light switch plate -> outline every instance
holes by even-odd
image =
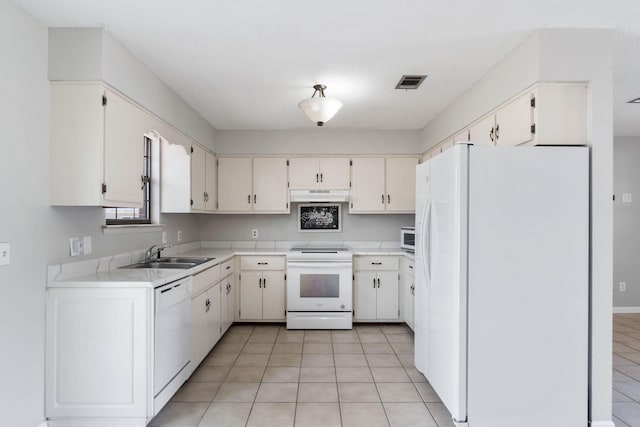
[[[623,193],[622,196],[622,202],[625,203],[632,203],[632,194],[630,193]]]
[[[0,265],[9,265],[10,263],[10,243],[8,242],[2,242],[4,243],[0,243]]]
[[[162,243],[165,244],[167,243],[167,233],[168,232],[164,231],[162,233]]]
[[[91,254],[92,252],[92,240],[91,236],[87,236],[83,237],[83,250],[84,254]]]
[[[182,241],[182,232],[183,231],[179,230],[177,232],[177,238],[178,242]]]

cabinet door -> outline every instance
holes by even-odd
[[[319,187],[320,176],[319,178],[318,162],[318,158],[291,158],[289,168],[289,183],[290,189],[303,189],[307,190],[316,189]]]
[[[203,292],[202,294],[192,299],[192,307],[191,311],[192,317],[192,327],[191,366],[194,371],[205,357],[208,351],[207,348],[207,339],[208,297],[207,292]]]
[[[416,167],[418,164],[418,159],[413,156],[408,158],[388,158],[386,161],[386,190],[387,194],[386,199],[387,205],[386,209],[390,212],[399,212],[410,213],[415,212],[415,193]]]
[[[251,210],[252,180],[252,160],[248,157],[220,157],[218,160],[218,211],[223,212],[247,212]]]
[[[384,158],[356,158],[352,160],[352,181],[351,196],[350,213],[367,212],[380,212],[385,210],[385,162]]]
[[[533,123],[533,110],[531,106],[531,94],[527,93],[514,100],[499,110],[496,114],[496,127],[498,135],[497,145],[510,146],[514,146],[523,144],[533,140],[534,134],[531,133],[531,126]]]
[[[207,293],[210,302],[209,306],[209,310],[207,314],[207,338],[206,353],[208,353],[218,341],[221,335],[221,284],[217,284],[209,289]]]
[[[495,145],[494,127],[495,125],[495,115],[492,114],[476,123],[469,128],[470,141],[478,144]]]
[[[230,276],[222,281],[220,290],[221,294],[220,312],[221,322],[221,334],[224,334],[229,327],[233,321],[233,312],[234,310]]]
[[[215,156],[209,152],[205,152],[205,204],[204,208],[208,211],[215,211],[217,202],[217,160]]]
[[[240,319],[262,319],[262,309],[263,305],[262,298],[262,272],[242,272],[240,283]]]
[[[280,271],[265,271],[263,274],[263,319],[276,320],[285,320],[285,285],[284,272]]]
[[[323,189],[335,189],[348,190],[350,183],[350,158],[319,158],[320,188]]]
[[[229,310],[227,321],[227,325],[226,328],[228,329],[235,320],[236,300],[236,289],[235,276],[233,275],[228,278],[229,282],[228,304]]]
[[[379,271],[376,279],[377,287],[377,296],[376,307],[377,319],[386,320],[397,320],[399,317],[399,309],[398,298],[399,286],[398,271]]]
[[[57,288],[47,290],[46,329],[46,418],[89,417],[110,419],[117,418],[147,418],[150,361],[153,356],[150,346],[152,334],[152,314],[148,310],[152,306],[151,290],[119,288],[102,289],[98,288],[74,289]]]
[[[191,164],[191,200],[193,201],[191,208],[195,210],[205,210],[205,204],[206,158],[206,151],[200,146],[194,144],[192,145]]]
[[[145,138],[144,133],[150,131],[145,127],[149,119],[146,113],[115,93],[107,90],[105,92],[107,99],[107,104],[105,108],[105,123],[104,136],[105,140],[104,153],[104,182],[108,190],[104,193],[104,201],[110,206],[123,206],[117,202],[124,202],[125,206],[131,203],[141,207],[143,200],[142,183],[141,178],[143,171],[143,151]]]
[[[285,158],[253,158],[253,210],[259,212],[288,212],[287,166]]]
[[[376,274],[373,272],[367,272],[361,271],[355,273],[354,288],[354,318],[356,319],[369,320],[376,319],[376,299],[377,287]]]

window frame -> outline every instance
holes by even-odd
[[[152,215],[151,211],[152,205],[152,191],[151,187],[152,177],[152,139],[144,134],[143,143],[143,174],[141,178],[143,185],[141,189],[143,193],[143,206],[140,208],[121,208],[115,207],[105,208],[105,223],[107,226],[122,225],[147,225],[152,224]],[[145,215],[134,218],[118,219],[118,211],[132,210],[130,209],[138,209],[138,214],[143,211]],[[115,211],[116,218],[106,218],[107,209]]]

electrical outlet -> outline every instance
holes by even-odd
[[[9,265],[10,263],[10,243],[8,242],[3,242],[5,243],[0,243],[0,265]]]
[[[632,203],[632,194],[630,193],[623,193],[622,196],[622,202],[625,203]]]
[[[182,232],[183,231],[179,230],[177,232],[177,240],[178,242],[182,241]]]
[[[168,232],[164,231],[162,233],[162,243],[165,244],[167,243],[167,233]]]
[[[251,235],[252,239],[257,239],[258,237],[258,230],[256,229],[252,229],[251,231]]]
[[[622,292],[626,292],[626,282],[620,282],[619,285],[619,291]]]

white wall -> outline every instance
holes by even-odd
[[[11,242],[11,265],[0,267],[0,418],[0,425],[15,427],[34,427],[44,420],[44,328],[46,265],[53,262],[69,261],[68,238],[74,236],[92,236],[94,253],[86,257],[96,257],[142,249],[160,241],[160,232],[129,235],[103,236],[101,229],[105,216],[101,208],[49,207],[49,100],[48,61],[48,29],[8,0],[0,0],[0,53],[3,65],[0,69],[0,126],[3,136],[0,146],[0,242]],[[161,215],[161,222],[165,223],[170,244],[177,242],[177,229],[183,230],[183,242],[198,240],[198,221],[196,216],[182,215]],[[130,77],[130,84],[144,87],[144,81],[155,78],[140,71]],[[159,110],[172,112],[173,98],[159,98],[153,101]],[[185,123],[198,123],[202,118],[182,109]],[[91,65],[78,71],[86,76],[95,72]],[[210,136],[214,130],[209,126],[203,133]]]
[[[419,154],[420,131],[386,131],[336,130],[314,127],[308,130],[256,131],[249,131],[217,130],[216,135],[216,153],[221,154],[367,154]]]
[[[608,30],[574,29],[568,30],[546,29],[537,31],[476,83],[434,120],[423,129],[421,147],[425,149],[430,148],[468,123],[479,117],[528,86],[538,81],[588,81],[587,136],[585,143],[591,147],[591,317],[590,325],[591,341],[590,373],[591,377],[590,410],[592,425],[600,427],[611,427],[611,377],[613,242],[613,220],[611,199],[613,178],[613,103],[612,99],[613,81],[612,59],[613,45],[612,32]]]
[[[49,33],[49,79],[67,81],[104,81],[120,91],[156,115],[203,145],[215,151],[215,129],[176,93],[118,41],[105,30],[93,28],[50,28]]]
[[[640,162],[640,137],[615,137],[614,144],[614,192],[616,199],[613,204],[614,208],[614,239],[613,306],[617,308],[640,310],[640,265],[637,258],[640,253],[640,224],[638,220],[640,216],[640,170],[638,166]],[[628,193],[632,195],[632,203],[622,203],[622,193]],[[620,292],[618,284],[622,281],[626,282],[626,292]]]

